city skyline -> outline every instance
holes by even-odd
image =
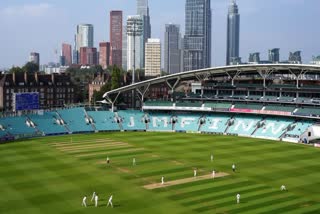
[[[81,1],[77,4],[72,4],[73,0],[66,4],[62,1],[48,1],[44,3],[40,1],[15,1],[4,1],[0,2],[0,25],[5,33],[0,36],[3,49],[10,50],[8,54],[1,54],[1,68],[9,68],[13,65],[23,65],[28,59],[29,52],[39,52],[41,56],[41,63],[59,60],[54,51],[59,49],[62,43],[73,44],[74,28],[80,23],[90,23],[94,25],[95,31],[94,46],[98,48],[98,42],[109,41],[107,21],[109,10],[124,10],[124,21],[127,16],[136,13],[136,1],[120,0],[111,0],[107,2],[91,2]],[[261,52],[261,59],[268,59],[267,50],[274,48],[280,48],[281,54],[281,60],[288,60],[289,52],[301,50],[303,61],[307,63],[312,60],[312,55],[318,55],[320,51],[314,44],[312,40],[320,30],[315,28],[313,22],[319,16],[316,9],[320,2],[312,0],[306,2],[299,0],[284,0],[259,3],[252,0],[245,1],[238,0],[237,4],[241,7],[241,18],[240,55],[244,62],[248,60],[249,53],[256,52]],[[172,22],[181,26],[182,34],[184,30],[184,10],[185,0],[169,1],[172,7],[168,8],[163,4],[154,0],[150,0],[149,4],[152,28],[153,28],[152,37],[160,38],[164,41],[165,24]],[[225,18],[230,1],[217,0],[212,2],[212,62],[212,66],[224,65],[226,52],[226,22]],[[90,13],[75,15],[76,11],[82,11],[88,8],[93,8],[96,13]],[[23,24],[34,22],[34,26],[29,26],[27,35],[21,35],[20,31],[24,32],[26,28]],[[68,12],[71,7],[75,7],[75,12]],[[10,44],[16,44],[17,47],[11,47]],[[49,36],[42,36],[45,31]],[[266,9],[273,13],[265,13]],[[297,11],[303,9],[303,13]]]

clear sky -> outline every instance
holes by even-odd
[[[30,52],[34,51],[41,53],[41,64],[56,60],[55,49],[60,50],[62,41],[72,44],[77,23],[89,23],[94,25],[95,41],[96,46],[101,41],[109,41],[109,10],[124,10],[124,17],[136,14],[136,0],[0,0],[0,68],[6,68],[16,65],[20,66],[27,61]],[[271,48],[280,48],[281,60],[287,60],[289,51],[302,50],[303,61],[307,63],[311,60],[313,55],[320,55],[320,29],[319,25],[320,15],[320,0],[237,0],[241,16],[240,37],[240,55],[246,62],[250,52],[261,52],[261,59],[267,59],[267,50]],[[159,38],[163,41],[165,24],[170,23],[180,24],[184,30],[184,12],[185,0],[149,0],[152,29],[152,37]],[[226,52],[226,20],[228,4],[232,0],[211,0],[213,14],[212,21],[212,58],[213,66],[224,65]]]

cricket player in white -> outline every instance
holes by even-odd
[[[280,191],[286,191],[286,186],[284,185],[282,185],[280,189],[282,190]]]
[[[86,202],[87,197],[85,195],[82,202],[82,206],[87,207]]]
[[[240,202],[240,195],[239,192],[236,196],[237,202],[238,205]]]
[[[98,195],[95,195],[95,199],[94,197],[95,203],[95,207],[99,206],[98,205]]]
[[[211,162],[213,162],[213,155],[211,153]]]
[[[96,195],[96,193],[94,191],[92,196],[91,203],[93,201]]]
[[[113,195],[111,195],[108,202],[107,207],[109,206],[109,203],[113,209],[113,206],[112,201]]]
[[[213,169],[212,173],[212,177],[214,180],[215,176],[215,171]]]
[[[107,159],[107,166],[110,162],[110,160],[108,156]]]
[[[198,176],[197,175],[197,169],[194,169],[194,177]]]
[[[164,183],[164,177],[162,175],[161,182],[162,186]]]
[[[235,164],[233,164],[232,167],[233,172],[235,172],[236,168]]]
[[[136,164],[136,160],[137,159],[133,158],[133,166],[137,165]]]

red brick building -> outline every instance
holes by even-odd
[[[81,47],[80,50],[80,64],[83,65],[97,65],[98,63],[97,64],[98,59],[97,55],[97,49],[95,48]]]
[[[110,53],[111,49],[110,42],[101,42],[99,45],[99,65],[101,65],[103,69],[106,69],[110,64]]]
[[[66,66],[70,66],[72,63],[72,48],[70,44],[67,44],[63,43],[62,46],[62,56],[63,56],[65,60],[65,64]]]

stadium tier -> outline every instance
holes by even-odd
[[[86,121],[86,116],[85,109],[83,108],[69,108],[71,109],[67,109],[59,110],[57,111],[59,115],[63,120],[66,126],[72,133],[83,132],[93,132],[94,130],[91,124]]]
[[[120,127],[114,113],[109,111],[88,111],[88,116],[92,118],[94,126],[96,131],[119,131],[120,129]]]
[[[201,125],[200,130],[201,132],[206,133],[211,133],[224,134],[226,129],[227,129],[229,118],[230,120],[230,116],[221,114],[211,114],[204,117],[205,120],[203,124]]]
[[[61,122],[57,120],[59,118],[56,112],[44,112],[44,113],[40,115],[32,114],[28,116],[38,129],[45,135],[51,135],[64,134],[68,133],[68,130],[62,124],[58,124]]]
[[[177,120],[174,125],[176,131],[183,131],[187,132],[188,131],[195,132],[199,131],[200,121],[201,114],[181,114],[177,116]]]
[[[29,137],[38,136],[41,134],[35,128],[27,125],[27,118],[25,117],[8,117],[4,118],[1,118],[0,120],[0,124],[5,131],[10,135],[18,137]]]
[[[149,112],[148,115],[148,121],[149,121],[147,130],[152,131],[171,131],[173,130],[173,126],[172,121],[173,117],[171,114],[165,113],[161,113]]]
[[[257,129],[253,134],[254,137],[257,137],[271,139],[280,139],[280,138],[287,130],[288,126],[294,122],[294,120],[293,119],[289,119],[271,118],[267,118],[267,119],[262,120],[260,128]]]
[[[121,120],[122,128],[122,130],[130,131],[131,130],[144,130],[146,129],[145,118],[144,119],[145,114],[143,112],[134,110],[129,110],[127,111],[118,111],[118,116]]]
[[[232,122],[229,128],[227,133],[230,134],[232,134],[244,136],[251,136],[257,127],[259,121],[260,122],[262,119],[262,117],[251,115],[253,116],[247,115],[249,116],[240,115],[238,115],[234,117]]]

